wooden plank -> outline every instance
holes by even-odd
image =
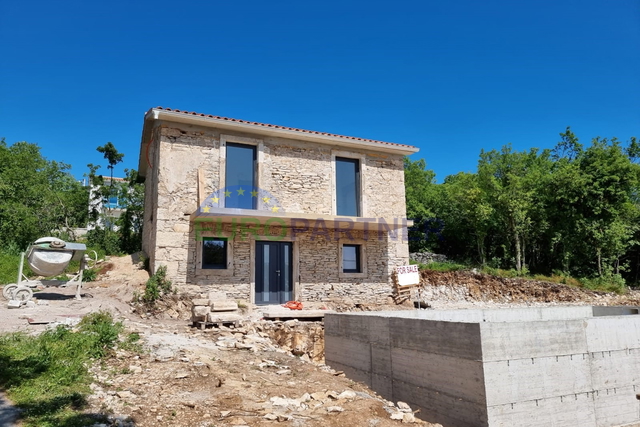
[[[323,319],[326,313],[335,313],[331,310],[292,310],[272,309],[268,309],[262,312],[264,319],[307,319],[312,318]]]
[[[206,199],[205,184],[204,172],[203,168],[198,168],[197,174],[198,178],[198,183],[197,187],[198,195],[198,206],[202,206],[202,205]]]

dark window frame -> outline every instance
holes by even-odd
[[[255,190],[258,187],[257,182],[258,171],[257,166],[258,157],[257,154],[258,149],[257,145],[234,142],[226,142],[225,147],[225,187],[229,187],[228,177],[229,169],[229,155],[228,148],[231,147],[247,149],[251,149],[253,153],[252,166],[252,189],[247,191]],[[242,208],[245,209],[257,209],[257,197],[252,197],[252,208]],[[225,208],[226,206],[226,198],[222,197],[222,200],[225,200]]]
[[[342,273],[362,273],[362,266],[361,262],[362,258],[362,244],[342,244]],[[349,269],[345,268],[345,247],[352,247],[356,249],[355,253],[356,257],[356,269]]]
[[[220,270],[227,269],[228,257],[229,243],[227,238],[213,237],[203,237],[202,244],[202,254],[201,269],[213,269]],[[205,241],[210,241],[223,242],[223,261],[219,263],[215,263],[209,264],[205,262],[206,254],[205,255],[206,248]]]
[[[339,215],[360,217],[362,215],[361,208],[361,159],[335,156],[335,164],[336,174],[335,181],[336,203],[336,214]],[[356,211],[354,216],[349,213],[344,213],[340,208],[340,198],[339,194],[341,187],[339,182],[338,163],[348,163],[355,164],[355,187],[354,191],[355,201],[355,205]]]

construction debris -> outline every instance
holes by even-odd
[[[238,306],[237,302],[229,299],[225,295],[218,292],[213,292],[208,295],[208,298],[197,298],[192,300],[191,319],[193,326],[198,326],[202,329],[211,326],[228,326],[239,327],[241,318],[238,314]]]

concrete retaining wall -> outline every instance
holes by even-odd
[[[326,314],[325,319],[325,348],[327,364],[346,373],[352,379],[362,381],[389,400],[401,400],[421,409],[422,418],[448,427],[487,426],[616,426],[640,422],[640,320],[634,308],[553,307],[524,309],[390,312],[346,314]]]

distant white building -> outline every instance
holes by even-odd
[[[116,224],[117,220],[126,209],[120,203],[116,189],[114,187],[114,193],[107,199],[101,199],[96,197],[96,193],[100,187],[107,187],[111,186],[112,178],[108,176],[102,176],[104,184],[100,186],[91,185],[89,196],[89,210],[90,214],[95,211],[100,212],[96,221],[89,221],[86,229],[91,230],[97,228],[110,228],[115,231],[119,230]],[[113,181],[114,185],[126,183],[126,179],[117,177],[113,177]]]

